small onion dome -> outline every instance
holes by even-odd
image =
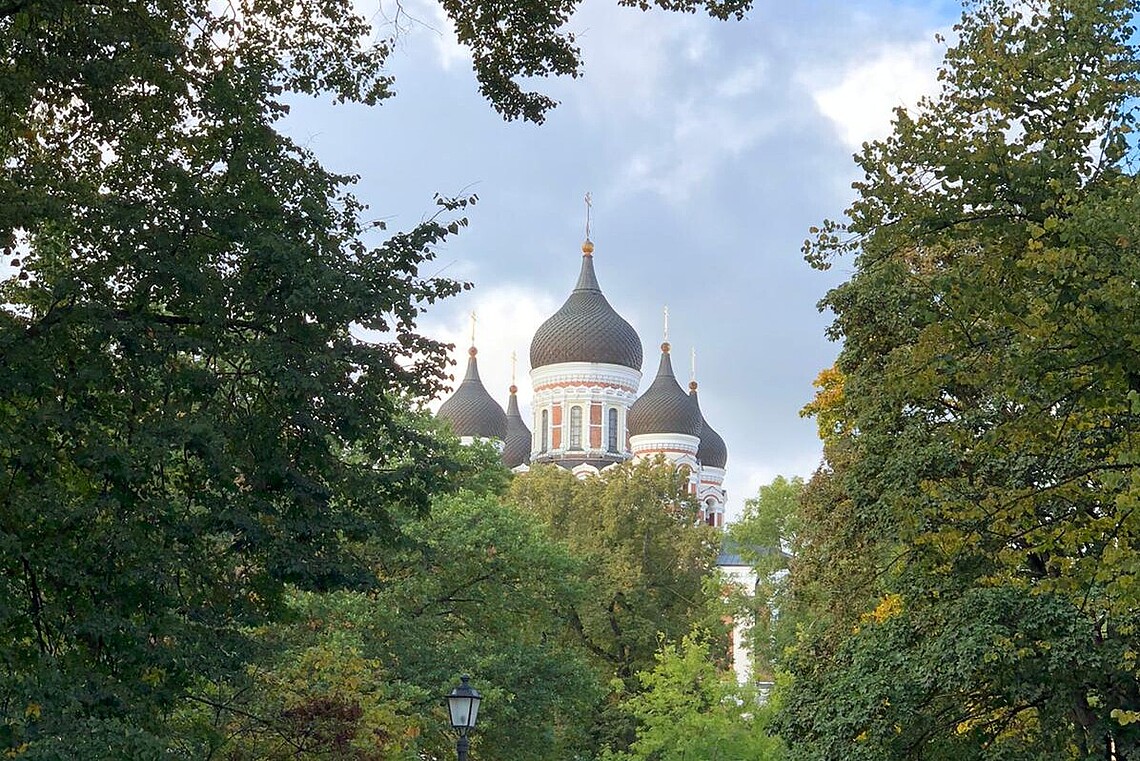
[[[587,362],[619,365],[640,370],[643,358],[641,342],[633,327],[612,308],[601,291],[594,270],[592,253],[593,245],[588,239],[583,245],[582,266],[576,286],[562,307],[539,327],[532,340],[530,348],[530,365],[535,368],[566,362]]]
[[[701,413],[702,428],[700,434],[700,442],[697,454],[698,461],[704,466],[725,469],[727,461],[727,449],[723,439],[707,422]],[[690,397],[699,411],[699,402],[697,392],[697,383],[693,380],[690,384]]]
[[[453,432],[460,437],[466,437],[505,440],[507,433],[507,418],[501,407],[488,393],[480,380],[476,357],[477,351],[473,346],[469,351],[469,359],[466,374],[461,383],[452,396],[439,409],[436,417],[450,423]]]
[[[668,343],[663,343],[660,364],[656,377],[646,392],[635,401],[628,412],[627,424],[630,435],[657,434],[683,434],[699,437],[702,426],[701,414],[694,400],[687,395],[677,382],[672,369]]]
[[[510,385],[510,395],[506,415],[507,429],[502,456],[503,463],[509,468],[514,468],[523,464],[529,463],[532,440],[531,432],[527,427],[520,415],[517,400],[517,386]]]

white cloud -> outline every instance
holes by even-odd
[[[440,323],[425,322],[420,326],[423,333],[439,340],[455,344],[452,357],[457,363],[453,369],[457,386],[466,369],[468,348],[471,344],[471,310],[476,314],[475,341],[480,377],[487,390],[505,409],[508,399],[508,389],[511,382],[511,352],[517,355],[516,384],[518,388],[518,399],[524,422],[530,418],[529,406],[532,393],[529,375],[529,351],[530,341],[540,324],[554,312],[559,305],[555,298],[521,286],[505,285],[478,289],[471,298],[465,299],[466,311],[453,313]],[[442,403],[441,399],[430,405],[434,411]]]
[[[699,66],[706,56],[710,47],[707,28],[696,17],[679,14],[647,13],[610,2],[581,4],[568,26],[583,54],[584,77],[570,85],[568,92],[580,114],[591,121],[617,122],[630,117],[648,117],[659,112],[676,97],[677,70]]]
[[[466,69],[471,67],[472,57],[470,50],[459,42],[454,24],[440,4],[432,2],[426,4],[430,5],[432,23],[429,29],[433,34],[433,43],[439,65],[446,71],[450,71],[458,65]]]
[[[683,206],[692,196],[700,194],[721,168],[753,147],[767,136],[774,134],[783,118],[746,105],[730,106],[715,98],[678,104],[671,117],[673,130],[662,138],[639,149],[626,160],[616,180],[619,195],[647,191],[653,192],[675,206]]]
[[[886,137],[890,132],[894,109],[899,106],[912,109],[922,96],[937,93],[937,69],[944,48],[933,41],[934,33],[928,33],[929,40],[905,44],[887,43],[857,59],[849,60],[840,71],[815,69],[801,74],[800,79],[807,87],[818,110],[831,121],[843,142],[852,149],[858,149],[864,142]]]
[[[735,98],[745,96],[757,92],[768,79],[769,71],[769,65],[766,59],[758,59],[731,72],[716,87],[717,94],[724,98]]]
[[[731,449],[726,478],[726,487],[729,493],[729,500],[726,510],[726,520],[731,522],[739,519],[743,512],[745,501],[756,496],[760,487],[771,483],[776,477],[781,475],[789,479],[798,476],[807,480],[818,467],[822,456],[822,449],[808,453],[800,452],[789,452],[786,457],[762,461],[733,461]]]
[[[436,55],[435,64],[444,71],[450,71],[458,65],[469,69],[472,59],[470,50],[459,42],[454,24],[439,3],[432,0],[352,0],[356,12],[371,22],[377,36],[384,38],[394,37],[397,41],[413,48],[428,39]]]

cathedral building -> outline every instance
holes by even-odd
[[[668,340],[662,343],[657,372],[648,388],[639,395],[643,360],[642,341],[634,329],[607,301],[595,273],[592,241],[584,242],[579,277],[564,304],[539,327],[532,339],[529,352],[533,393],[529,428],[519,410],[515,386],[511,385],[506,412],[492,397],[479,378],[475,346],[470,349],[466,375],[451,397],[439,409],[437,417],[448,422],[464,444],[478,439],[496,442],[506,465],[519,472],[533,463],[551,463],[567,469],[585,478],[624,461],[661,456],[690,473],[690,490],[701,506],[702,519],[714,526],[723,527],[726,498],[724,484],[727,450],[724,441],[706,421],[699,406],[695,379],[686,393],[675,378]]]

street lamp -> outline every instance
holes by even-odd
[[[474,688],[469,685],[469,677],[465,675],[461,677],[461,683],[453,689],[447,697],[451,725],[459,734],[457,745],[458,761],[467,761],[467,754],[469,747],[468,732],[475,727],[481,696]]]

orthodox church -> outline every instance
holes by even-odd
[[[455,391],[441,406],[436,416],[448,423],[464,444],[479,439],[493,441],[499,446],[504,464],[517,471],[527,470],[532,463],[552,463],[570,470],[579,477],[594,475],[618,463],[661,455],[679,468],[686,465],[690,474],[689,488],[701,506],[701,518],[710,525],[722,527],[727,496],[724,485],[727,451],[723,438],[707,423],[699,407],[695,378],[686,393],[674,376],[669,341],[663,341],[656,375],[644,393],[638,394],[643,366],[642,341],[632,326],[613,309],[602,291],[594,269],[594,244],[587,238],[582,247],[581,267],[577,282],[563,305],[538,328],[530,344],[530,375],[533,391],[530,426],[522,419],[517,400],[517,386],[511,385],[506,412],[480,382],[476,347],[471,347],[465,376]]]

